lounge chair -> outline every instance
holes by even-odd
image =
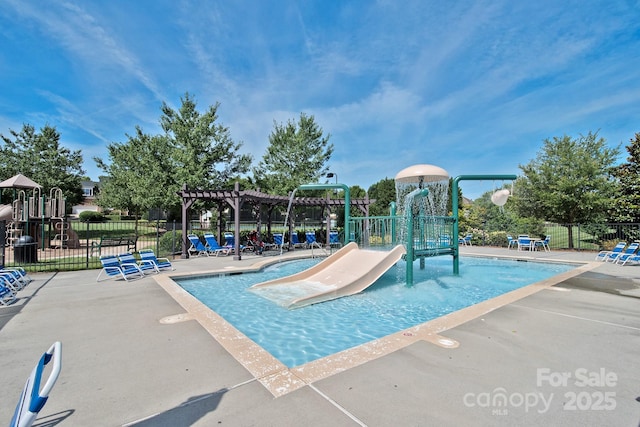
[[[8,272],[3,272],[5,273],[0,273],[0,277],[3,281],[5,285],[11,289],[12,291],[17,292],[23,289],[27,285],[13,274]]]
[[[622,252],[618,254],[614,257],[609,259],[610,262],[624,265],[627,261],[631,257],[635,256],[637,251],[640,246],[640,243],[633,242]]]
[[[329,236],[329,243],[330,247],[335,247],[340,248],[342,245],[339,238],[339,233],[336,231],[330,231]]]
[[[143,260],[145,259],[137,260],[135,256],[129,253],[123,253],[118,255],[118,258],[122,266],[123,265],[131,264],[133,265],[137,265],[140,270],[144,273],[156,273],[157,271],[154,264],[149,260]]]
[[[640,254],[636,253],[637,254],[634,254],[624,258],[625,259],[621,262],[618,263],[621,265],[627,265],[627,263],[632,264],[630,263],[640,264]]]
[[[626,242],[621,241],[611,250],[604,250],[599,252],[596,256],[595,261],[601,261],[605,262],[611,259],[614,259],[622,252],[626,246]]]
[[[276,233],[274,234],[273,235],[273,241],[274,241],[273,246],[277,251],[277,249],[281,249],[283,248],[284,238],[282,233]]]
[[[204,255],[209,256],[209,252],[198,236],[190,233],[187,237],[191,245],[188,251],[189,255],[197,254],[197,256]]]
[[[292,244],[294,248],[301,248],[306,247],[306,243],[304,242],[300,242],[298,236],[297,232],[294,231],[291,235],[291,244]]]
[[[149,249],[139,251],[140,256],[142,261],[147,261],[153,264],[156,271],[159,272],[162,270],[174,270],[172,265],[168,258],[157,258],[153,250]]]
[[[206,243],[205,247],[208,253],[212,253],[216,256],[223,255],[228,255],[233,251],[233,247],[226,246],[224,247],[220,246],[217,240],[213,234],[207,232],[204,236]]]
[[[518,242],[516,242],[518,241],[511,236],[512,235],[507,235],[508,245],[508,249],[510,249],[513,245],[513,247],[517,247]]]
[[[532,244],[532,239],[528,237],[520,236],[519,235],[517,242],[518,247],[517,248],[518,251],[528,250],[532,250],[533,249]]]
[[[10,288],[3,278],[0,278],[0,305],[6,306],[13,303],[16,299],[16,294],[14,290]]]
[[[32,425],[36,419],[38,414],[44,406],[48,398],[49,394],[57,380],[61,370],[61,342],[55,342],[42,356],[32,371],[26,382],[15,410],[10,426],[13,427],[28,427]],[[45,384],[40,389],[44,367],[53,361],[51,371]]]
[[[226,247],[230,249],[230,253],[234,253],[235,251],[235,236],[232,234],[227,233],[226,235],[225,233],[225,243],[224,247]],[[239,247],[239,251],[241,252],[245,251],[246,247],[240,243]]]
[[[318,247],[316,248],[321,248],[322,246],[317,242],[315,232],[306,232],[305,234],[307,247],[309,248]]]
[[[113,255],[104,255],[99,258],[103,267],[96,280],[98,282],[103,273],[110,277],[121,277],[126,281],[133,277],[144,277],[144,273],[140,268],[137,263],[126,263],[122,264],[117,256]]]
[[[13,276],[17,278],[25,285],[30,284],[33,280],[23,268],[19,267],[15,267],[7,268],[3,266],[0,266],[0,274],[8,272],[12,274]]]

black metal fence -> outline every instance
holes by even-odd
[[[90,223],[74,220],[70,221],[24,223],[17,227],[9,221],[0,221],[0,262],[6,266],[20,266],[30,271],[57,271],[101,268],[99,257],[103,255],[116,255],[126,252],[134,253],[144,249],[153,249],[158,256],[171,258],[180,257],[182,250],[182,232],[180,223],[161,221],[109,221],[102,223]],[[541,237],[550,236],[550,249],[598,250],[611,248],[620,241],[632,242],[640,239],[640,224],[619,224],[565,225],[546,223],[525,227],[521,230],[491,231],[486,229],[460,230],[461,234],[473,234],[472,245],[501,246],[505,248],[508,244],[507,235],[517,236],[522,233]],[[366,228],[369,244],[388,244],[392,226],[390,222],[378,220]],[[194,222],[189,224],[189,232],[201,235],[207,232],[215,233],[213,224]],[[255,224],[243,223],[241,227],[241,241],[244,245],[248,234],[255,229]],[[302,233],[314,229],[303,224],[295,229]],[[320,243],[326,233],[316,229]],[[354,234],[363,234],[365,229],[354,227]],[[231,233],[235,226],[230,222],[225,228]],[[272,233],[287,231],[282,227],[272,229]],[[269,237],[263,228],[263,238],[268,241]]]

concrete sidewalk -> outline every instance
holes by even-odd
[[[55,341],[62,341],[63,370],[36,424],[70,426],[214,426],[321,426],[488,425],[637,426],[640,421],[640,372],[637,358],[640,341],[640,267],[600,264],[576,277],[480,315],[438,334],[459,344],[458,348],[446,348],[421,339],[383,356],[312,383],[276,398],[220,344],[150,277],[130,282],[107,280],[96,284],[97,270],[34,275],[36,280],[19,294],[20,302],[0,310],[0,363],[1,375],[0,424],[8,425],[24,382],[41,354]],[[176,275],[222,269],[230,271],[265,260],[261,257],[245,256],[240,262],[228,257],[175,260]],[[590,262],[596,254],[575,252],[523,253],[506,249],[465,247],[462,255],[509,257]]]

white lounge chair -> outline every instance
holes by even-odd
[[[626,242],[621,241],[611,250],[604,250],[599,252],[596,256],[595,261],[601,261],[605,262],[616,257],[623,251],[626,246]]]

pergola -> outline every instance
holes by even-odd
[[[233,190],[203,190],[199,189],[189,190],[186,185],[177,193],[182,199],[182,258],[188,258],[188,242],[187,238],[189,210],[195,201],[212,201],[218,203],[218,208],[220,215],[224,209],[225,204],[231,207],[234,211],[234,233],[235,251],[234,260],[241,260],[240,243],[240,210],[245,202],[252,204],[260,211],[264,205],[271,211],[278,206],[289,206],[290,198],[286,196],[271,195],[254,190],[240,190],[237,181]],[[327,196],[326,198],[316,197],[294,197],[291,202],[292,207],[297,206],[345,207],[345,199],[332,199]],[[368,216],[369,206],[373,201],[367,197],[363,199],[351,199],[349,204],[358,208],[364,216]],[[217,235],[221,236],[224,231],[221,222],[218,221]],[[261,224],[259,214],[257,226],[259,232]]]

